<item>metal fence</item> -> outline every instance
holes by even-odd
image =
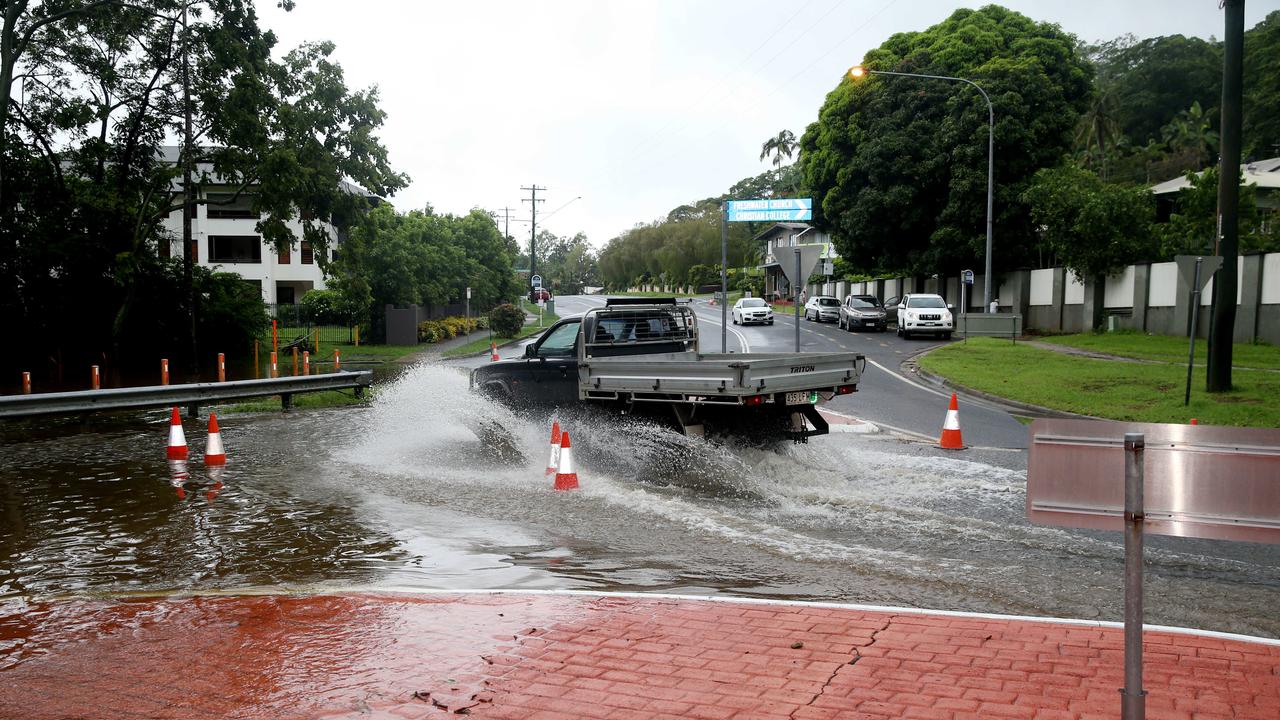
[[[275,338],[282,349],[298,346],[300,350],[314,351],[317,345],[321,347],[337,344],[357,344],[357,337],[362,342],[367,340],[367,328],[360,328],[356,325],[326,324],[313,323],[302,314],[302,306],[291,304],[267,304],[268,316],[275,322]],[[263,337],[269,345],[273,339],[271,327],[267,327]]]

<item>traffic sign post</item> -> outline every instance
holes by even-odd
[[[767,199],[730,201],[726,202],[727,222],[796,222],[812,220],[812,198],[791,198],[789,199]]]
[[[1065,419],[1038,419],[1032,424],[1027,476],[1026,516],[1034,524],[1123,531],[1125,550],[1124,591],[1124,686],[1121,690],[1121,717],[1125,720],[1138,720],[1144,716],[1146,691],[1142,689],[1143,550],[1144,534],[1262,543],[1280,543],[1280,487],[1274,480],[1280,473],[1280,430],[1271,429]]]
[[[727,299],[727,222],[796,222],[812,220],[812,198],[783,198],[727,201],[722,206],[722,297]],[[807,270],[803,277],[807,279],[824,248],[823,246],[812,246],[812,252],[802,257],[800,247],[796,247],[795,275],[800,276],[802,267]],[[788,278],[792,285],[796,308],[796,352],[800,351],[799,304],[799,280]],[[727,351],[727,305],[722,301],[722,353]],[[780,269],[786,274],[786,263],[780,263]]]
[[[963,270],[961,277],[961,314],[964,321],[964,328],[965,342],[967,345],[967,306],[969,289],[974,283],[974,272],[971,270]]]

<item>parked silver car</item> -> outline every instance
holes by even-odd
[[[850,331],[857,329],[873,329],[883,333],[887,327],[887,315],[884,307],[874,295],[849,295],[841,306],[837,325],[842,329]]]
[[[804,316],[806,320],[813,320],[821,322],[835,322],[839,321],[841,302],[833,296],[819,296],[811,297],[804,305]]]

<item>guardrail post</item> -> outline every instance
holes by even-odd
[[[217,360],[217,382],[226,382],[225,373],[225,357],[224,353],[218,353]]]
[[[194,420],[199,418],[199,407],[198,403],[188,403],[187,410],[187,414],[188,418]]]
[[[161,379],[160,384],[167,386],[169,383],[169,364],[167,358],[161,358]]]
[[[281,400],[282,412],[290,412],[293,406],[293,400],[292,393],[282,393],[280,396]]]
[[[31,394],[31,376],[30,372],[23,371],[22,376],[22,394]]]
[[[1143,618],[1143,569],[1144,465],[1145,435],[1141,433],[1125,433],[1124,438],[1125,464],[1125,566],[1124,673],[1125,685],[1120,691],[1122,695],[1122,720],[1144,720],[1146,691],[1142,688]]]
[[[96,390],[100,389],[100,380],[99,365],[91,365],[91,389]]]

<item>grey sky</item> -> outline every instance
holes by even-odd
[[[719,194],[736,181],[768,169],[758,158],[762,142],[785,127],[800,136],[844,71],[895,32],[923,30],[961,7],[980,7],[951,0],[616,0],[461,0],[453,2],[395,0],[299,0],[292,14],[275,9],[275,0],[257,0],[264,25],[274,30],[286,49],[306,40],[333,40],[350,87],[379,86],[388,121],[382,133],[394,166],[410,175],[413,183],[392,200],[401,211],[430,204],[438,210],[463,213],[472,208],[516,208],[516,218],[530,217],[520,186],[546,186],[540,215],[564,208],[539,225],[561,235],[584,231],[597,248],[636,223],[658,219],[679,204]],[[1217,0],[1040,0],[1001,3],[1035,19],[1055,23],[1084,40],[1110,39],[1129,32],[1141,37],[1175,34],[1222,37],[1223,17]],[[1280,0],[1250,0],[1246,7],[1246,28],[1280,6]],[[512,224],[511,235],[528,240],[528,223]]]

